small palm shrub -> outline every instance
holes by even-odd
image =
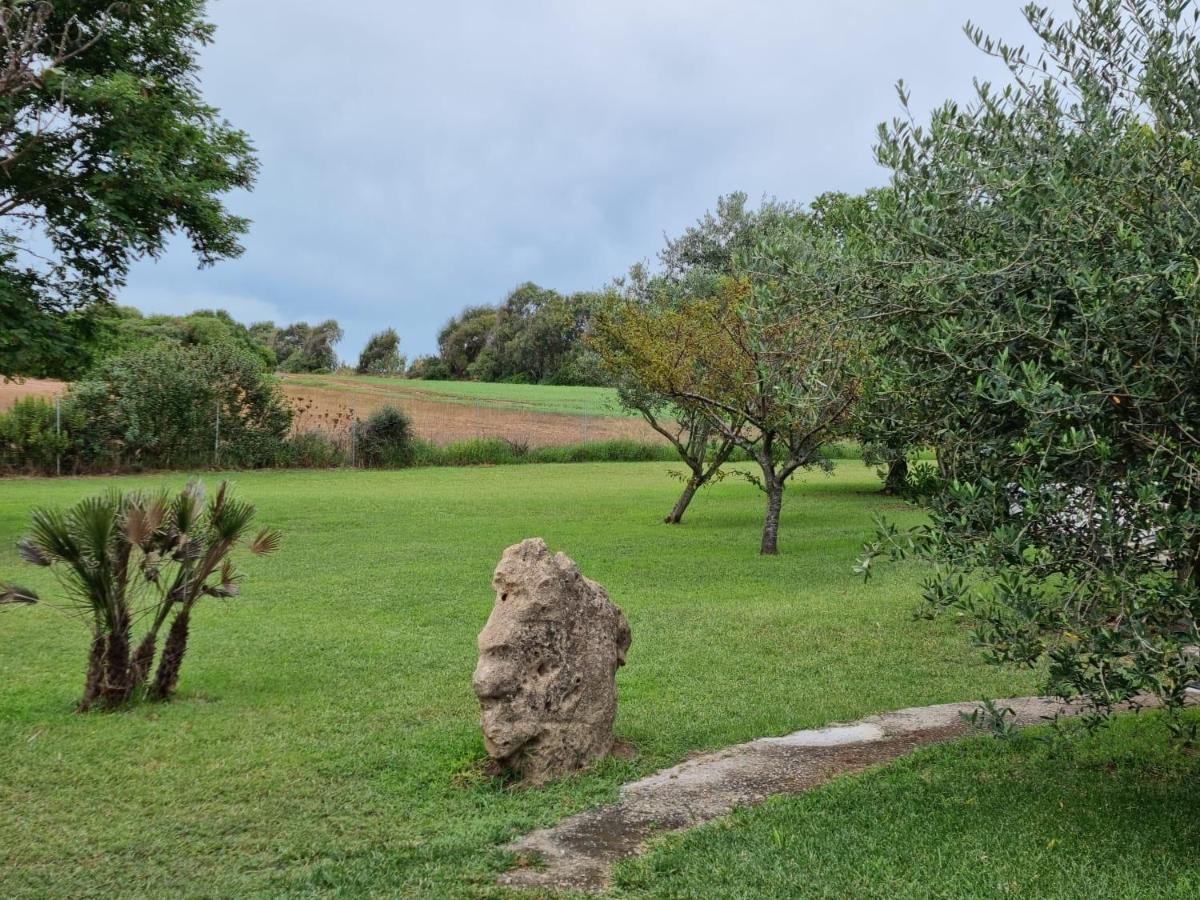
[[[411,465],[414,461],[415,451],[411,420],[402,410],[390,405],[381,408],[370,415],[368,419],[355,425],[355,433],[358,458],[368,467],[387,468],[397,468]]]
[[[230,555],[246,538],[256,510],[252,504],[233,498],[225,482],[208,502],[200,485],[195,482],[173,497],[164,493],[112,492],[85,499],[67,510],[35,509],[30,534],[17,545],[24,561],[52,569],[64,591],[66,602],[90,623],[92,640],[80,709],[119,707],[137,695],[165,701],[174,692],[186,651],[192,611],[202,597],[227,598],[238,596],[241,578]],[[36,591],[0,582],[0,604],[28,604],[40,601]],[[280,541],[279,531],[263,528],[248,544],[249,551],[259,555],[274,552]],[[161,654],[156,653],[162,628],[169,629]],[[147,623],[135,646],[134,623]],[[158,667],[151,681],[150,677],[157,655]]]

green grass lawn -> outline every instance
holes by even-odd
[[[88,643],[84,626],[47,607],[0,610],[0,896],[267,896],[306,894],[451,897],[500,896],[492,881],[507,861],[497,847],[517,834],[614,798],[619,784],[703,749],[905,706],[1028,692],[1032,677],[983,665],[954,621],[914,622],[918,571],[890,568],[868,586],[849,574],[854,557],[880,510],[914,522],[914,513],[879,496],[871,469],[844,462],[833,477],[812,474],[787,494],[779,558],[757,557],[761,494],[733,478],[702,493],[683,528],[659,524],[679,488],[662,463],[554,465],[464,469],[260,472],[235,475],[240,494],[260,504],[260,521],[285,529],[285,544],[275,557],[248,560],[243,599],[210,602],[199,611],[177,702],[114,714],[74,715]],[[710,859],[714,886],[747,896],[775,896],[773,874],[815,896],[853,896],[863,885],[911,887],[918,862],[941,854],[935,834],[955,836],[938,875],[944,884],[974,887],[969,866],[950,858],[962,849],[1004,853],[1027,842],[1040,869],[1005,868],[1027,896],[1038,895],[1036,875],[1091,858],[1086,840],[1072,843],[1076,858],[1037,850],[1048,817],[1074,821],[1084,813],[1102,822],[1110,798],[1151,797],[1137,868],[1165,895],[1197,852],[1195,826],[1169,854],[1157,842],[1185,811],[1194,823],[1196,772],[1181,786],[1177,764],[1120,766],[1135,744],[1118,742],[1095,752],[1117,758],[1116,774],[1100,762],[1059,783],[1044,751],[975,744],[834,785],[809,797],[738,816],[738,830],[705,830],[622,872],[620,890],[645,895],[722,896],[703,889]],[[490,573],[504,547],[535,534],[574,557],[626,612],[635,638],[620,684],[619,734],[638,754],[539,790],[514,789],[481,774],[484,756],[471,686],[475,638],[491,607]],[[0,573],[51,592],[47,573],[20,564],[13,549],[34,504],[65,504],[106,486],[181,486],[184,475],[0,482]],[[1038,812],[1037,828],[1020,837],[1020,809]],[[1008,811],[999,821],[980,814],[971,797]],[[937,831],[912,835],[914,861],[906,862],[905,835],[928,824]]]
[[[386,389],[390,393],[457,403],[477,403],[494,408],[589,416],[625,416],[630,414],[619,407],[614,389],[604,387],[413,380],[375,376],[345,376],[294,374],[285,376],[291,382],[319,387],[353,391]]]
[[[1101,733],[1048,744],[1046,729],[1024,734],[1012,743],[981,737],[926,751],[862,776],[843,778],[814,793],[774,800],[689,833],[660,839],[655,853],[619,866],[616,893],[622,897],[960,898],[1195,898],[1200,896],[1200,762],[1195,753],[1174,750],[1159,718],[1126,716]]]

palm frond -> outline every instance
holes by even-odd
[[[203,555],[204,551],[204,546],[203,541],[199,538],[190,538],[181,542],[176,548],[171,558],[177,562],[185,562],[197,559]]]
[[[236,544],[253,519],[256,512],[254,505],[245,501],[231,498],[224,498],[220,506],[214,506],[210,514],[209,526],[216,538],[231,545]]]
[[[48,553],[31,537],[27,537],[20,540],[17,545],[18,554],[23,561],[35,565],[45,567],[51,566],[55,559]]]
[[[207,585],[203,588],[203,592],[214,597],[229,598],[238,596],[240,592],[239,582],[243,578],[236,570],[232,560],[226,559],[222,562],[217,585]]]
[[[249,546],[250,552],[256,555],[268,555],[277,551],[281,545],[282,533],[279,529],[263,527],[251,542]]]
[[[110,494],[85,498],[70,509],[66,516],[66,521],[78,544],[82,553],[98,566],[103,566],[108,562],[112,553],[114,540],[117,535],[117,522],[119,507],[119,498]]]
[[[175,531],[180,534],[187,535],[194,531],[201,512],[203,500],[203,487],[199,482],[193,481],[188,484],[186,488],[177,495],[171,505],[170,519]]]
[[[31,605],[40,601],[37,593],[33,590],[9,583],[0,583],[0,605],[7,605],[24,604]]]
[[[81,558],[81,551],[68,525],[65,517],[61,511],[42,508],[34,509],[31,515],[31,534],[27,539],[53,560],[59,560],[71,564],[77,564]]]

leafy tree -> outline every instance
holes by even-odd
[[[721,477],[721,470],[736,446],[728,434],[741,429],[738,413],[731,414],[733,425],[724,432],[713,426],[712,415],[720,412],[667,394],[648,374],[656,370],[656,359],[669,358],[678,366],[697,365],[697,360],[684,360],[680,345],[671,341],[679,332],[656,328],[655,315],[646,304],[633,304],[627,300],[596,316],[595,329],[590,339],[617,390],[618,399],[624,408],[642,416],[649,426],[668,440],[688,469],[682,493],[664,520],[667,524],[680,524],[698,490]]]
[[[449,380],[453,377],[449,367],[440,356],[432,355],[423,355],[414,359],[410,364],[405,377],[412,379],[437,380]]]
[[[497,311],[493,307],[477,306],[468,308],[454,318],[439,332],[438,341],[440,358],[448,368],[451,379],[466,379],[469,370],[483,349],[496,323]]]
[[[337,366],[336,344],[342,340],[345,334],[336,321],[331,319],[314,326],[301,321],[278,329],[272,322],[254,323],[248,330],[251,337],[267,346],[275,355],[280,371],[293,373],[312,372],[330,372]]]
[[[247,221],[228,212],[220,199],[230,190],[251,187],[258,167],[246,136],[226,123],[198,90],[198,50],[212,39],[213,27],[204,20],[204,0],[151,0],[47,2],[5,2],[0,10],[0,166],[5,174],[0,191],[0,375],[74,375],[88,364],[97,321],[87,308],[104,303],[122,286],[133,259],[161,254],[171,233],[183,232],[203,266],[240,253]]]
[[[668,524],[680,524],[697,491],[721,477],[722,467],[737,446],[728,435],[742,429],[743,423],[738,413],[729,414],[729,427],[723,431],[714,426],[710,416],[722,413],[663,393],[657,380],[658,362],[665,359],[681,369],[702,367],[705,360],[686,356],[677,332],[656,326],[662,323],[658,317],[679,306],[678,295],[663,279],[648,279],[642,266],[633,267],[623,295],[614,292],[597,309],[588,340],[624,408],[641,416],[651,427],[669,441],[688,470],[681,495],[664,521]]]
[[[154,679],[147,692],[154,699],[167,700],[174,691],[187,645],[191,611],[201,597],[237,597],[241,578],[229,554],[243,541],[256,511],[253,505],[232,498],[225,483],[207,505],[195,483],[172,499],[163,494],[113,491],[83,500],[67,510],[35,509],[30,534],[18,544],[24,561],[55,570],[68,600],[91,624],[92,640],[80,711],[98,704],[107,710],[123,705],[145,686],[156,655],[158,633],[169,620],[171,624]],[[0,604],[40,602],[35,591],[0,582]],[[262,555],[278,549],[279,532],[263,528],[249,544],[251,552]],[[134,629],[141,620],[150,622],[135,651],[133,643]]]
[[[358,374],[393,375],[404,374],[406,367],[406,359],[399,353],[400,339],[394,329],[389,328],[371,336],[361,353],[356,370]]]
[[[743,195],[731,195],[680,238],[669,243],[663,255],[667,280],[677,287],[671,302],[628,306],[620,328],[611,334],[619,341],[627,376],[651,396],[657,395],[684,412],[700,414],[719,437],[748,453],[759,465],[760,475],[747,475],[768,497],[760,552],[777,554],[779,520],[786,483],[798,470],[828,465],[821,448],[846,430],[859,388],[862,342],[849,295],[842,290],[840,229],[827,214],[839,206],[836,197],[823,200],[809,213],[787,204],[766,201],[758,210],[746,210]]]
[[[129,307],[113,307],[100,318],[103,334],[99,342],[97,356],[102,359],[120,354],[136,348],[144,348],[160,341],[170,341],[186,346],[208,346],[224,343],[238,348],[258,358],[264,370],[273,370],[277,364],[274,351],[247,327],[236,321],[225,310],[198,310],[183,316],[146,316],[136,309]]]
[[[881,196],[875,215],[873,274],[861,284],[868,314],[886,324],[890,345],[885,363],[898,385],[923,384],[926,401],[914,424],[939,426],[939,457],[949,486],[930,500],[930,527],[907,535],[886,527],[863,561],[865,572],[878,553],[917,554],[938,563],[925,592],[932,609],[963,609],[975,623],[975,637],[996,660],[1046,666],[1047,689],[1058,696],[1084,698],[1101,712],[1147,691],[1178,707],[1188,684],[1200,677],[1200,627],[1200,294],[1195,248],[1200,242],[1200,72],[1195,5],[1187,0],[1098,0],[1075,3],[1075,18],[1060,23],[1036,5],[1025,11],[1039,44],[1032,51],[991,39],[969,26],[973,42],[1008,65],[1013,81],[1001,89],[980,84],[970,105],[944,104],[924,127],[904,117],[881,129],[878,157],[892,172],[892,190]]]

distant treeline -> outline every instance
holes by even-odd
[[[452,318],[438,333],[438,354],[417,357],[410,365],[400,351],[400,338],[391,327],[372,335],[354,368],[358,373],[441,380],[472,380],[496,382],[591,385],[605,383],[594,353],[586,348],[584,338],[601,295],[587,292],[565,295],[529,282],[514,289],[501,304],[472,306]],[[336,349],[344,334],[338,322],[331,319],[317,324],[260,322],[244,326],[223,310],[199,310],[183,316],[145,315],[133,308],[117,306],[101,319],[96,362],[166,341],[188,347],[234,345],[258,359],[265,370],[292,373],[331,372],[340,367]]]
[[[585,346],[584,338],[601,295],[589,291],[567,295],[527,282],[513,290],[499,306],[471,306],[450,320],[438,334],[438,355],[418,357],[408,369],[409,377],[432,379],[465,379],[493,382],[597,385],[605,382],[594,353]]]
[[[344,335],[337,321],[330,320],[314,325],[302,322],[279,326],[272,322],[259,322],[247,326],[236,321],[225,310],[198,310],[183,316],[145,315],[133,308],[116,306],[99,321],[100,334],[95,353],[97,363],[133,350],[146,349],[165,341],[188,347],[209,347],[217,345],[232,345],[243,350],[260,361],[264,370],[288,372],[316,372],[333,370],[338,364],[335,346]]]

